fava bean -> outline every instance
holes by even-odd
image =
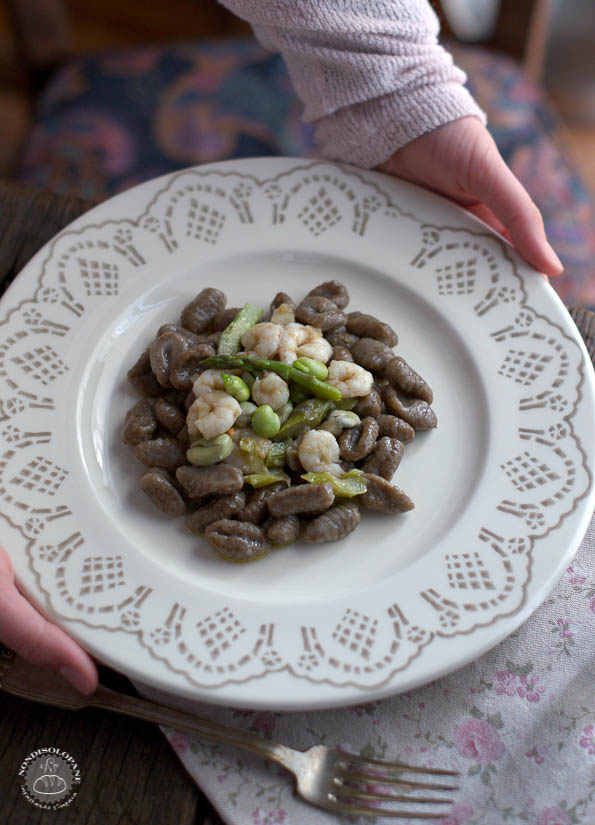
[[[258,407],[251,416],[251,425],[257,435],[266,438],[271,438],[277,434],[281,427],[279,416],[275,413],[270,405],[265,404]]]
[[[232,439],[228,434],[224,433],[210,440],[200,439],[194,441],[186,452],[186,457],[189,463],[193,465],[202,467],[211,466],[218,463],[230,455],[233,449],[233,443]]]
[[[246,402],[250,397],[250,388],[243,379],[238,376],[221,373],[221,377],[223,382],[225,391],[239,402]]]
[[[345,429],[357,426],[361,424],[361,419],[356,413],[345,410],[336,409],[330,412],[327,418],[319,427],[319,429],[326,430],[331,433],[336,437]]]
[[[314,376],[319,379],[323,380],[328,377],[328,369],[323,362],[305,356],[297,358],[292,365],[301,371]]]
[[[239,417],[236,419],[235,426],[242,428],[247,427],[250,423],[251,418],[257,407],[255,404],[249,401],[240,402],[241,413]]]

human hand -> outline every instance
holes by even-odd
[[[13,567],[10,558],[4,549],[0,546],[0,640],[28,662],[57,672],[78,690],[86,694],[94,692],[97,686],[98,678],[96,667],[89,655],[61,629],[44,618],[26,599],[18,590],[14,581]]]
[[[426,187],[458,203],[511,241],[523,258],[534,268],[548,276],[560,275],[564,267],[547,241],[541,214],[525,189],[504,162],[490,134],[476,117],[467,116],[444,125],[418,138],[405,146],[377,168],[381,171]]]

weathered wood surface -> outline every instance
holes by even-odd
[[[220,821],[185,769],[157,726],[96,709],[71,712],[27,702],[0,692],[0,823],[14,825],[108,825],[217,825]],[[36,189],[0,183],[0,294],[33,255],[62,228],[88,209],[91,204]],[[58,812],[38,810],[20,795],[18,771],[24,758],[35,749],[46,746],[64,749],[77,761],[82,778],[79,795],[71,805]],[[128,679],[103,666],[99,668],[101,681],[114,689],[137,695]]]

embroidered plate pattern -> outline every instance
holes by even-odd
[[[164,179],[140,215],[64,231],[48,246],[33,293],[16,307],[4,305],[0,327],[0,510],[14,540],[25,546],[29,565],[56,615],[134,639],[166,666],[201,688],[211,689],[284,670],[295,678],[370,689],[384,683],[421,656],[431,655],[432,644],[439,638],[472,633],[520,610],[525,601],[533,558],[541,540],[563,523],[589,491],[592,480],[574,422],[584,379],[583,355],[578,345],[561,327],[528,306],[523,282],[501,242],[487,233],[428,225],[391,202],[391,195],[356,171],[324,163],[302,163],[266,180],[237,172],[189,170]],[[290,224],[320,250],[334,231],[348,232],[359,245],[372,244],[389,222],[407,219],[417,235],[417,251],[409,265],[429,282],[444,311],[477,324],[491,352],[491,362],[508,405],[515,408],[518,425],[493,461],[493,499],[479,511],[472,531],[457,540],[431,569],[417,595],[415,622],[397,599],[364,611],[355,604],[339,611],[323,626],[312,626],[306,619],[283,629],[263,614],[248,617],[222,600],[219,608],[205,613],[195,604],[184,604],[137,579],[123,549],[99,546],[82,522],[71,494],[76,485],[75,468],[66,466],[53,431],[61,409],[62,388],[68,385],[70,336],[101,305],[113,301],[141,277],[147,262],[189,248],[193,254],[222,245],[258,224],[270,233]]]

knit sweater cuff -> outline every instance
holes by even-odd
[[[486,116],[465,87],[455,82],[422,87],[410,91],[404,96],[400,91],[340,109],[332,114],[319,119],[315,123],[315,135],[320,155],[330,160],[336,160],[367,168],[372,168],[385,161],[406,144],[440,126],[465,116],[476,116],[485,126]]]

